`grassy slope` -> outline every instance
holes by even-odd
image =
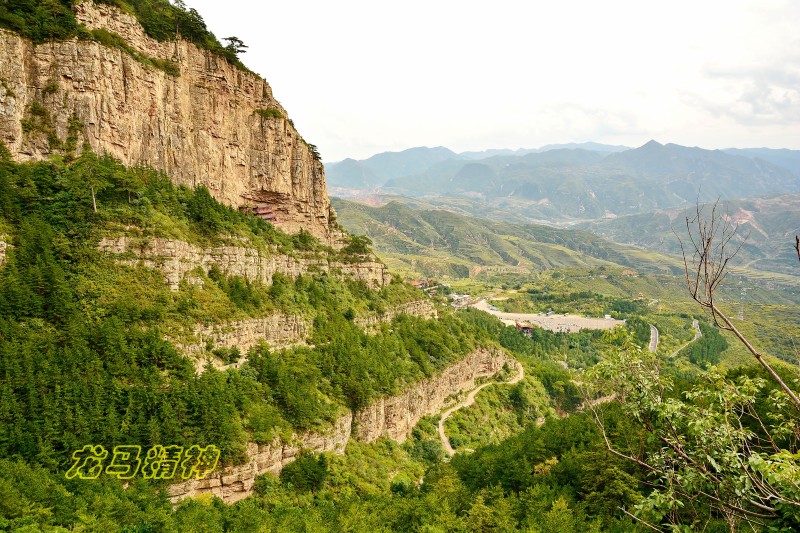
[[[643,269],[655,272],[677,272],[680,265],[678,260],[642,250],[613,244],[584,231],[560,229],[542,225],[503,223],[474,218],[436,209],[414,209],[394,201],[378,208],[334,198],[333,203],[343,226],[353,232],[366,234],[374,241],[376,250],[393,266],[402,271],[427,276],[467,277],[477,267],[485,271],[531,272],[557,268],[624,265],[636,269]]]

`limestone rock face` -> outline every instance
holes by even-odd
[[[477,350],[461,361],[445,369],[440,375],[421,381],[402,394],[381,399],[354,415],[353,435],[358,441],[372,442],[384,435],[401,443],[407,439],[417,422],[423,417],[437,413],[446,405],[449,396],[476,387],[475,378],[494,375],[499,372],[509,359],[500,351]]]
[[[5,238],[4,236],[0,236],[0,266],[1,266],[5,263],[6,259],[6,251],[9,246],[7,242],[4,240]]]
[[[373,288],[380,288],[391,282],[391,275],[386,266],[373,258],[359,263],[342,263],[312,256],[292,256],[280,254],[275,250],[262,252],[255,248],[242,246],[222,246],[210,248],[202,248],[180,240],[157,238],[144,240],[124,236],[113,239],[105,238],[100,243],[100,248],[110,253],[124,257],[128,254],[134,254],[137,258],[134,262],[142,261],[145,265],[161,270],[173,290],[177,290],[182,279],[192,270],[199,267],[207,272],[214,264],[229,275],[238,275],[251,280],[271,284],[273,275],[277,272],[295,279],[300,275],[310,272],[324,272],[361,281]]]
[[[296,459],[301,450],[310,450],[314,452],[330,452],[342,454],[351,435],[352,416],[348,414],[338,418],[328,432],[320,433],[310,432],[293,436],[289,443],[282,443],[279,437],[269,444],[263,445],[249,443],[247,448],[248,462],[243,465],[226,468],[214,473],[209,478],[202,480],[191,480],[171,485],[168,489],[168,493],[174,502],[187,497],[210,493],[230,504],[251,495],[256,476],[266,473],[279,474],[283,467]]]
[[[31,104],[38,104],[48,112],[42,120],[62,141],[68,137],[72,117],[79,119],[78,148],[85,139],[97,153],[107,152],[128,165],[146,164],[166,172],[176,183],[190,186],[205,185],[216,199],[233,207],[256,201],[269,202],[277,216],[277,225],[292,233],[304,228],[324,242],[331,243],[330,208],[323,166],[295,129],[265,80],[228,64],[226,60],[183,40],[159,42],[148,37],[134,17],[110,6],[86,1],[75,5],[78,20],[90,29],[101,28],[117,34],[141,56],[176,62],[181,74],[177,77],[145,64],[119,49],[107,47],[93,41],[73,40],[36,45],[14,33],[0,30],[0,137],[17,161],[39,160],[53,152],[52,141],[41,129],[23,128],[23,120],[30,119]]]
[[[288,445],[277,439],[266,445],[248,444],[248,462],[243,465],[221,469],[204,480],[192,480],[171,485],[168,490],[173,503],[187,497],[211,493],[230,503],[251,495],[256,476],[267,472],[278,474],[286,464],[293,462],[302,449],[320,452],[344,453],[347,444],[351,437],[367,442],[372,442],[383,436],[402,442],[409,436],[413,427],[421,417],[436,413],[446,406],[451,395],[473,388],[477,377],[494,375],[500,371],[505,363],[512,362],[501,350],[477,350],[446,369],[441,374],[419,382],[400,395],[381,399],[360,412],[339,417],[327,432],[310,432],[293,436]]]
[[[286,347],[300,343],[308,336],[311,326],[308,320],[298,316],[288,316],[280,313],[268,316],[231,322],[198,328],[195,332],[198,343],[182,347],[186,353],[201,353],[209,342],[216,347],[237,348],[242,354],[246,354],[249,349],[263,341],[268,343],[271,347],[276,348]]]
[[[388,310],[382,314],[377,314],[356,318],[355,323],[370,330],[374,330],[374,328],[385,322],[391,322],[395,317],[403,314],[428,318],[436,318],[437,314],[435,307],[429,300],[418,300],[400,304]]]
[[[250,348],[264,341],[274,348],[283,348],[303,344],[311,330],[311,322],[302,316],[288,315],[278,313],[267,316],[198,327],[194,330],[195,342],[187,343],[175,342],[179,349],[187,354],[202,354],[209,343],[215,347],[238,348],[241,354],[246,354]],[[355,322],[370,332],[374,332],[376,326],[385,323],[402,314],[430,318],[436,318],[436,308],[427,300],[405,302],[381,315],[357,318]],[[247,359],[243,356],[242,360],[230,366],[238,368]]]

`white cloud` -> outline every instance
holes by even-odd
[[[767,145],[800,148],[800,122],[798,118],[798,75],[796,21],[800,19],[800,3],[789,0],[703,1],[676,0],[662,4],[623,0],[594,1],[564,0],[559,2],[412,0],[396,3],[351,0],[262,3],[229,0],[223,3],[206,0],[189,0],[219,36],[239,35],[250,47],[243,60],[267,79],[305,137],[317,144],[326,160],[368,156],[377,151],[421,145],[444,145],[456,150],[527,146],[582,140],[635,144],[651,139],[710,147]]]

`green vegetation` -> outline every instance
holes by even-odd
[[[29,0],[10,0],[0,4],[0,27],[15,31],[37,43],[41,43],[50,40],[64,40],[84,33],[77,23],[72,7],[73,0],[51,0],[43,2],[36,2]]]
[[[303,252],[328,253],[306,233],[291,238],[256,217],[248,217],[217,203],[205,189],[190,190],[174,186],[163,175],[146,169],[126,169],[109,157],[99,157],[86,150],[70,165],[59,160],[23,165],[12,163],[3,148],[0,163],[0,219],[13,244],[0,275],[0,393],[3,400],[0,456],[21,458],[61,470],[71,451],[89,442],[112,447],[114,443],[213,443],[222,449],[225,462],[240,461],[248,438],[264,442],[291,431],[328,424],[344,406],[359,407],[377,395],[395,392],[404,384],[429,375],[487,340],[454,315],[435,322],[403,317],[369,337],[344,316],[344,311],[375,312],[396,302],[419,297],[418,291],[397,282],[380,291],[369,290],[363,283],[319,275],[301,276],[295,281],[278,275],[270,287],[222,273],[219,269],[199,273],[203,287],[186,284],[171,292],[159,272],[140,265],[124,266],[97,249],[99,239],[121,225],[134,225],[154,234],[168,227],[191,239],[215,242],[221,232],[292,252],[296,243]],[[313,316],[312,348],[295,349],[278,357],[264,345],[252,351],[244,368],[220,373],[210,368],[198,376],[192,364],[164,339],[164,332],[204,321],[215,323],[244,315],[261,316],[275,309]],[[229,362],[242,356],[231,351],[218,351],[219,356]]]
[[[268,108],[266,109],[256,109],[253,113],[257,114],[263,118],[268,119],[272,118],[277,119],[281,119],[285,118],[283,114],[278,110],[273,108]]]
[[[729,346],[728,342],[716,328],[705,323],[701,322],[699,326],[703,336],[697,341],[691,344],[682,354],[688,357],[689,361],[705,369],[709,365],[717,365],[720,361],[720,356]]]
[[[332,203],[337,212],[340,223],[349,231],[368,236],[375,244],[375,249],[392,267],[416,276],[435,277],[446,275],[460,278],[508,273],[524,275],[550,269],[575,267],[586,269],[599,266],[640,269],[653,273],[682,273],[682,265],[678,260],[611,243],[584,231],[529,224],[513,224],[469,217],[447,210],[430,208],[416,209],[397,202],[391,202],[378,208],[334,198]]]
[[[510,386],[499,384],[486,387],[478,394],[474,405],[455,412],[445,423],[445,430],[452,446],[457,450],[461,448],[476,449],[482,446],[499,444],[505,439],[521,432],[528,426],[548,415],[554,416],[555,412],[550,403],[550,398],[541,382],[535,376],[526,376],[523,381]]]
[[[306,232],[291,238],[256,217],[248,217],[217,203],[206,190],[175,187],[161,174],[142,168],[126,169],[113,159],[86,151],[69,163],[59,160],[15,165],[3,149],[0,159],[0,220],[13,245],[0,272],[0,451],[0,518],[4,528],[41,527],[183,531],[205,522],[248,532],[258,525],[269,530],[296,530],[316,523],[323,530],[371,527],[406,529],[409,524],[450,524],[462,530],[494,523],[515,527],[535,523],[545,527],[566,516],[570,524],[598,524],[595,512],[566,490],[549,491],[534,498],[544,513],[531,513],[514,490],[474,486],[464,459],[457,470],[441,464],[441,448],[423,424],[405,446],[384,441],[371,445],[354,445],[344,458],[304,454],[278,480],[263,475],[254,498],[230,507],[202,499],[183,503],[173,512],[167,499],[145,480],[135,480],[125,491],[118,480],[70,481],[62,478],[71,452],[89,442],[109,447],[122,442],[147,446],[157,443],[214,444],[222,449],[225,464],[241,461],[246,441],[266,443],[306,429],[325,428],[347,408],[360,408],[382,395],[393,394],[447,366],[476,347],[497,341],[523,360],[542,385],[531,379],[509,390],[509,404],[523,413],[507,434],[524,429],[547,392],[557,412],[574,411],[581,399],[560,359],[574,366],[590,365],[597,357],[597,334],[570,336],[541,332],[531,341],[477,310],[445,314],[435,321],[402,316],[367,336],[351,319],[361,313],[376,313],[421,294],[398,281],[377,292],[359,283],[322,275],[306,275],[294,280],[279,275],[267,286],[214,269],[191,273],[203,282],[170,291],[159,271],[140,265],[122,265],[96,248],[101,238],[137,227],[146,246],[148,235],[173,235],[204,244],[240,238],[265,249],[283,248],[287,253],[331,254]],[[218,371],[209,366],[200,374],[163,336],[173,326],[246,315],[259,316],[272,308],[312,317],[311,346],[276,352],[263,344],[251,350],[241,368]],[[347,254],[361,255],[369,240],[352,238]],[[238,351],[215,348],[216,355],[227,362],[242,360]]]
[[[584,376],[590,398],[611,394],[624,400],[619,404],[625,417],[636,425],[630,431],[649,445],[636,445],[634,439],[614,443],[616,432],[607,422],[618,419],[617,405],[609,411],[600,403],[593,410],[601,430],[612,439],[608,446],[650,472],[648,478],[653,488],[636,508],[636,514],[646,523],[661,530],[679,527],[702,528],[714,523],[726,523],[732,532],[745,528],[760,531],[793,531],[800,525],[800,507],[797,503],[797,408],[762,367],[740,368],[726,375],[712,367],[698,375],[664,370],[654,355],[629,344],[617,352],[611,352]],[[712,338],[707,350],[699,350],[701,363],[707,363],[709,356],[723,347],[711,328],[707,328]],[[797,383],[797,368],[778,368],[784,381]]]
[[[0,27],[14,31],[38,43],[54,40],[63,40],[75,37],[97,40],[105,45],[121,48],[137,59],[150,64],[172,75],[178,75],[177,66],[170,61],[144,57],[137,53],[131,53],[129,46],[121,38],[103,30],[89,31],[77,22],[73,8],[76,0],[48,0],[44,2],[34,2],[30,0],[9,0],[0,4]],[[188,9],[183,1],[172,3],[167,0],[98,0],[98,3],[106,3],[134,15],[149,36],[159,41],[164,41],[181,37],[224,58],[230,63],[243,70],[247,70],[237,56],[242,50],[242,46],[223,46],[209,30],[200,14],[193,8]]]

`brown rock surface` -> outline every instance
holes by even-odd
[[[22,120],[28,116],[31,103],[38,102],[49,112],[48,123],[62,140],[67,138],[70,119],[75,115],[81,122],[78,146],[85,139],[97,153],[107,152],[129,165],[146,164],[166,172],[174,182],[190,186],[205,185],[216,199],[235,207],[246,203],[245,197],[271,203],[278,218],[277,224],[291,233],[304,228],[325,242],[331,242],[330,207],[323,166],[289,121],[285,111],[274,97],[269,84],[257,75],[241,71],[225,60],[186,41],[158,42],[148,37],[135,18],[111,6],[85,1],[74,6],[79,20],[89,29],[102,28],[118,34],[143,56],[175,61],[181,73],[176,77],[138,61],[120,49],[106,47],[96,42],[73,40],[36,45],[12,32],[0,30],[0,137],[18,162],[45,158],[53,151],[45,135],[38,131],[23,131]],[[270,109],[284,118],[264,117],[256,111]]]

